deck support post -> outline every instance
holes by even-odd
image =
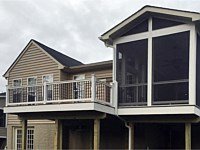
[[[99,150],[100,148],[100,119],[94,119],[94,138],[93,136],[94,144],[93,149],[95,150]]]
[[[191,150],[191,123],[185,123],[185,150]]]
[[[56,132],[55,130],[54,144],[54,150],[62,149],[62,124],[61,120],[57,119],[55,120]]]
[[[23,119],[21,120],[22,130],[22,150],[26,150],[27,136],[27,120]]]

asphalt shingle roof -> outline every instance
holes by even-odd
[[[2,92],[1,94],[0,92],[0,96],[6,96],[6,92]]]
[[[71,67],[76,66],[83,65],[83,63],[74,59],[59,52],[39,42],[35,40],[32,40],[37,44],[44,50],[49,54],[60,63],[65,66]]]

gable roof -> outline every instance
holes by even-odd
[[[6,97],[6,92],[2,92],[1,94],[0,92],[0,97]]]
[[[30,46],[32,44],[34,44],[43,51],[54,61],[58,64],[59,69],[64,69],[65,67],[69,68],[68,67],[78,66],[79,65],[83,65],[83,63],[63,54],[43,44],[33,39],[32,38],[23,50],[18,56],[12,64],[4,74],[3,77],[8,77],[10,71],[20,59]]]
[[[112,67],[113,61],[111,60],[106,60],[108,61],[104,61],[92,63],[82,65],[76,66],[71,67],[67,68],[67,72],[71,73],[75,73],[80,72],[89,71],[94,70],[92,71],[97,70],[108,69],[112,69]]]
[[[81,62],[74,59],[59,52],[39,42],[35,40],[32,40],[38,45],[49,54],[58,61],[58,62],[67,67],[70,67],[79,65],[83,65],[83,63],[81,63]]]
[[[120,36],[126,32],[132,27],[145,19],[152,16],[161,17],[171,18],[175,19],[180,20],[183,22],[198,22],[199,24],[200,18],[200,13],[187,11],[173,9],[158,7],[146,5],[135,13],[124,20],[106,32],[99,37],[99,39],[103,41],[107,46],[112,45],[113,40]]]

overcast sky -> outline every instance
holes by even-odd
[[[186,10],[200,12],[200,0],[0,0],[0,76],[0,92],[5,91],[6,80],[2,76],[26,45],[30,39],[35,39],[59,51],[84,63],[88,63],[112,59],[112,51],[110,48],[106,48],[103,43],[97,38],[103,33],[132,14],[145,5],[151,5]]]

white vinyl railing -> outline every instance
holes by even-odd
[[[31,86],[27,86],[11,87],[7,86],[7,100],[6,104],[7,106],[28,105],[39,105],[46,104],[63,103],[84,102],[95,102],[102,103],[110,105],[112,105],[112,86],[106,83],[96,80],[96,76],[95,78],[94,74],[90,80],[78,80],[62,81],[58,82],[46,83],[38,85]]]

